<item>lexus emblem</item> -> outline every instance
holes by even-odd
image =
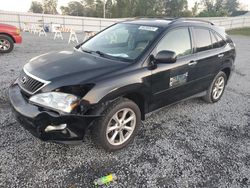
[[[25,84],[27,80],[27,77],[23,76],[21,79],[22,84]]]

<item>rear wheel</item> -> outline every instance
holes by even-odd
[[[12,51],[14,47],[14,43],[12,39],[8,36],[4,35],[0,35],[0,53],[8,53]]]
[[[141,113],[139,107],[132,101],[128,99],[123,98],[114,102],[107,106],[107,107],[102,114],[104,116],[98,120],[93,126],[92,131],[91,129],[93,138],[97,145],[102,147],[108,151],[113,151],[121,149],[125,147],[132,142],[135,136],[140,125],[141,117]]]
[[[221,71],[215,76],[215,77],[207,92],[206,97],[205,95],[203,99],[207,102],[210,103],[214,103],[218,101],[219,101],[222,96],[224,92],[227,81],[227,77],[225,73]]]

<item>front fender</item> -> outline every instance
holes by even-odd
[[[149,101],[150,99],[150,94],[151,90],[147,87],[144,85],[140,83],[136,83],[134,84],[128,85],[112,90],[103,97],[99,102],[100,103],[106,102],[107,101],[112,100],[116,98],[121,97],[134,93],[139,94],[141,96],[142,96],[145,101]]]
[[[103,102],[114,99],[118,97],[123,96],[130,93],[136,93],[140,94],[145,97],[146,100],[150,98],[151,94],[151,83],[150,79],[151,75],[151,71],[146,68],[141,68],[143,69],[138,70],[128,73],[125,75],[114,77],[111,79],[97,83],[83,98],[83,99],[87,101],[91,104],[95,104]]]

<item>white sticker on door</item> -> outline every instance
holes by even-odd
[[[186,73],[175,76],[170,78],[169,87],[172,87],[181,85],[187,82],[188,72],[186,72]]]

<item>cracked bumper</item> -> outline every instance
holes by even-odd
[[[36,137],[44,141],[49,141],[61,143],[77,143],[82,142],[84,137],[85,131],[93,120],[100,116],[83,115],[65,114],[60,114],[56,112],[51,111],[47,111],[41,108],[28,103],[28,100],[24,98],[22,94],[18,85],[14,83],[9,89],[9,98],[12,108],[17,120],[19,121],[21,125]],[[67,124],[66,128],[62,130],[54,130],[49,132],[45,132],[45,128],[50,125],[59,125],[61,124]]]

